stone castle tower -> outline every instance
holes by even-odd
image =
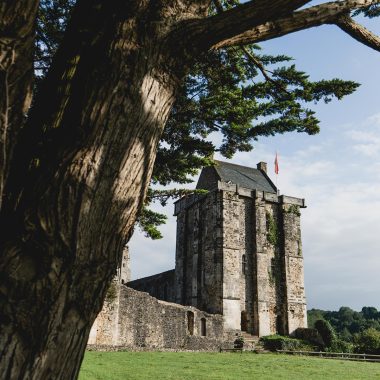
[[[167,299],[180,304],[193,306],[210,313],[224,315],[224,330],[243,330],[259,336],[277,333],[282,334],[292,334],[298,327],[307,327],[306,306],[300,224],[300,208],[305,207],[304,199],[278,195],[276,188],[266,173],[266,164],[261,162],[256,169],[219,161],[215,161],[215,166],[203,168],[196,188],[209,190],[206,195],[189,195],[176,202],[174,213],[177,217],[177,235],[175,273],[165,272],[172,282],[174,277],[174,299]],[[160,284],[155,284],[153,293],[159,292]],[[154,280],[154,275],[148,279]]]
[[[133,289],[145,292],[158,299],[194,307],[207,313],[223,315],[225,331],[239,330],[262,336],[278,333],[283,335],[291,334],[298,328],[307,327],[306,303],[304,285],[303,261],[300,226],[300,209],[306,207],[303,199],[280,195],[267,174],[266,163],[260,162],[255,169],[219,161],[215,161],[215,165],[202,170],[198,183],[196,188],[208,190],[207,194],[195,194],[184,197],[175,203],[175,214],[177,218],[177,233],[175,269],[127,283]]]

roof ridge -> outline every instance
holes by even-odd
[[[251,170],[255,170],[259,171],[259,169],[252,167],[238,164],[232,163],[226,161],[214,160],[215,163],[227,164],[228,165],[240,167],[249,169]]]
[[[216,174],[222,182],[230,182],[235,184],[241,187],[274,193],[276,193],[277,189],[267,174],[262,170],[258,168],[241,165],[224,161],[214,160],[215,165],[211,166],[214,170]]]

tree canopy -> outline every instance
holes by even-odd
[[[291,57],[282,54],[275,56],[265,54],[257,43],[210,50],[197,57],[181,87],[159,144],[151,182],[153,186],[149,191],[145,206],[141,211],[137,221],[141,229],[145,231],[146,235],[154,239],[163,237],[156,227],[166,221],[165,215],[154,212],[147,207],[150,202],[157,200],[165,205],[169,197],[178,197],[184,194],[186,190],[166,189],[172,182],[182,184],[191,182],[191,177],[203,166],[212,165],[212,154],[217,151],[226,158],[231,158],[236,152],[249,151],[253,148],[253,143],[261,137],[290,132],[303,132],[311,135],[319,133],[319,121],[313,110],[313,104],[321,101],[328,103],[334,98],[341,99],[354,91],[360,85],[354,81],[335,78],[327,80],[310,81],[308,74],[298,70]],[[42,0],[40,4],[37,31],[35,69],[41,80],[48,70],[53,56],[63,37],[71,9],[75,5],[75,0],[62,0],[58,1]],[[209,14],[214,15],[237,6],[241,2],[237,0],[216,0],[210,5]],[[376,4],[355,12],[356,16],[363,13],[369,17],[375,17],[380,12]],[[218,147],[211,141],[210,134],[221,133],[222,143]],[[166,190],[157,191],[155,185],[165,186]]]
[[[150,183],[166,185],[174,181],[182,183],[202,165],[212,163],[210,153],[217,149],[226,157],[249,149],[258,137],[293,131],[317,133],[319,125],[309,103],[347,95],[357,88],[357,83],[336,79],[311,82],[306,74],[298,71],[287,56],[267,56],[255,45],[263,41],[324,24],[334,24],[352,37],[372,48],[380,51],[380,39],[355,21],[356,16],[376,17],[379,11],[380,0],[346,0],[322,3],[308,8],[308,0],[251,0],[239,5],[236,1],[184,0],[90,0],[64,1],[32,0],[2,1],[0,10],[0,202],[0,371],[6,378],[29,379],[73,379],[77,377],[91,326],[99,311],[137,217],[150,234],[155,234],[154,225],[163,221],[154,214],[141,213],[145,200],[155,198],[154,190],[148,191]],[[222,144],[216,147],[206,138],[215,132],[222,136]],[[157,195],[162,198],[176,194],[175,190]],[[41,78],[33,83],[34,71]]]

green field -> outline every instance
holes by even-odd
[[[380,363],[369,363],[313,358],[271,354],[235,353],[200,353],[178,352],[87,352],[84,360],[79,378],[81,380],[105,380],[164,379],[187,380],[202,379],[227,379],[231,380],[250,379],[302,380],[317,379],[326,380],[335,379],[339,380],[354,379],[380,379]]]

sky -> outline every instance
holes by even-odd
[[[278,186],[282,194],[306,198],[307,208],[302,210],[302,235],[305,271],[305,285],[308,307],[335,310],[342,306],[348,306],[358,311],[364,306],[380,307],[380,53],[362,45],[334,26],[323,26],[276,39],[261,44],[265,53],[285,54],[293,57],[298,68],[308,73],[312,80],[339,78],[360,82],[361,86],[356,92],[343,100],[314,106],[321,123],[321,131],[317,136],[295,133],[260,139],[252,152],[237,154],[230,162],[254,167],[260,161],[267,161],[269,174],[274,181],[274,155],[278,151],[280,171],[278,178]],[[168,223],[161,229],[164,235],[163,240],[153,241],[146,238],[137,229],[129,244],[131,256],[131,271],[133,279],[150,275],[174,268],[176,222],[173,216],[173,204],[163,208],[157,206],[154,208],[168,215]],[[371,30],[380,36],[380,21],[367,19],[362,22]],[[311,5],[322,2],[312,1]]]

